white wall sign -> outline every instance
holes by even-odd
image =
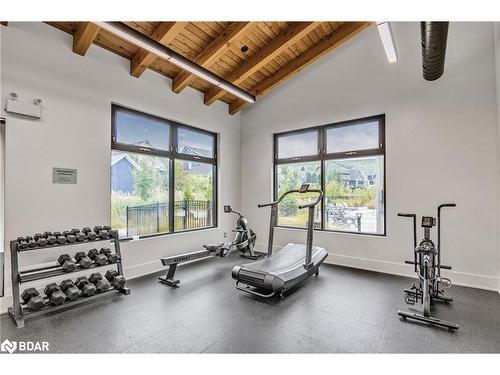
[[[52,183],[57,184],[76,184],[77,182],[77,170],[75,169],[61,168],[54,167],[53,169],[52,178]]]

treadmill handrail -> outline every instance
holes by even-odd
[[[290,194],[297,193],[319,193],[319,195],[317,199],[312,203],[307,204],[298,206],[299,209],[306,208],[308,207],[317,205],[321,200],[323,196],[323,191],[319,189],[309,189],[305,191],[302,191],[298,189],[293,189],[295,190],[290,190],[284,193],[280,196],[278,200],[269,203],[259,204],[258,203],[258,208],[266,207],[269,206],[278,205],[284,198],[286,196]]]
[[[313,207],[320,203],[320,202],[322,199],[324,194],[322,190],[316,189],[312,189],[314,190],[308,190],[307,192],[319,193],[318,197],[314,202],[307,204],[298,206],[298,209],[308,208]]]

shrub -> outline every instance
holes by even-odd
[[[287,195],[280,204],[279,207],[280,214],[284,216],[295,216],[297,212],[298,208],[298,200],[292,195]]]

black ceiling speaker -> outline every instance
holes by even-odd
[[[421,33],[422,55],[423,76],[425,80],[432,81],[436,80],[441,77],[444,72],[445,57],[449,22],[421,22]]]

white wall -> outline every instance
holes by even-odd
[[[445,73],[438,81],[428,83],[422,77],[419,23],[395,23],[393,29],[401,61],[393,65],[388,63],[376,29],[372,27],[281,86],[254,106],[249,107],[242,113],[242,207],[257,232],[261,250],[266,248],[269,209],[257,209],[257,203],[269,201],[272,196],[272,133],[385,113],[387,144],[386,191],[387,237],[381,237],[315,232],[315,242],[329,251],[327,262],[397,274],[412,275],[411,267],[403,264],[404,259],[411,259],[411,223],[396,216],[397,212],[411,212],[435,215],[435,207],[442,202],[456,202],[457,208],[444,212],[443,263],[452,265],[455,271],[446,273],[455,283],[497,290],[499,276],[497,149],[497,135],[495,93],[493,27],[491,23],[450,23]],[[276,229],[275,244],[280,246],[291,241],[305,241],[305,230]]]
[[[110,169],[111,103],[114,102],[201,128],[220,133],[219,204],[231,204],[238,208],[240,200],[239,170],[240,166],[240,115],[233,116],[227,115],[227,106],[221,103],[208,107],[203,105],[202,94],[189,88],[178,95],[171,93],[170,80],[147,70],[139,80],[129,75],[129,61],[96,46],[92,46],[85,57],[72,53],[72,36],[44,24],[9,22],[8,28],[3,28],[1,43],[2,104],[9,92],[14,91],[23,99],[41,98],[43,102],[42,121],[32,121],[7,115],[6,192],[6,239],[48,230],[63,230],[77,227],[110,224]],[[223,231],[230,231],[234,224],[234,218],[219,213],[220,228],[126,243],[122,245],[125,273],[129,278],[161,269],[159,257],[199,249],[202,244],[223,239]],[[52,185],[51,180],[51,167],[78,168],[78,185]],[[54,260],[55,253],[41,251],[42,259],[32,259],[33,262]],[[2,312],[11,303],[7,298],[2,303]],[[6,294],[11,294],[9,279],[6,284]],[[6,277],[10,279],[8,267]]]
[[[499,145],[500,149],[500,23],[496,22],[494,25],[495,49],[495,64],[496,82],[497,116],[498,131],[499,139],[498,137]],[[500,273],[499,276],[499,282],[498,289],[500,294]],[[500,188],[500,172],[499,174],[499,190]],[[500,246],[499,248],[499,255],[500,253]],[[499,256],[499,263],[500,261],[500,254]],[[499,156],[500,158],[500,151]],[[499,267],[500,269],[500,262]],[[499,208],[500,211],[500,205]]]

